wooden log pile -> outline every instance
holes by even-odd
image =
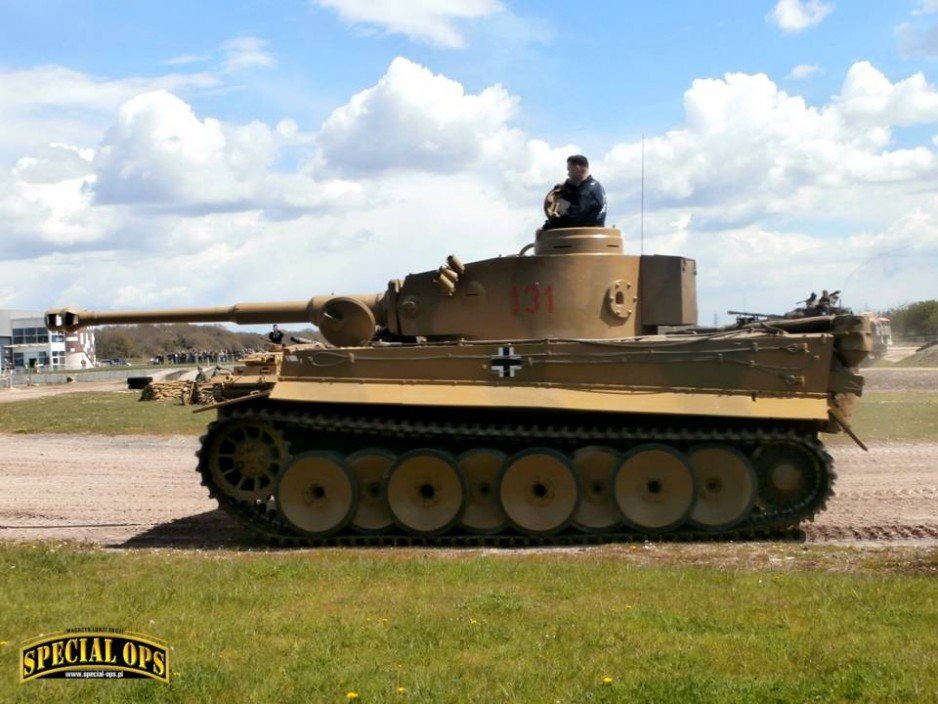
[[[212,384],[201,384],[190,381],[175,380],[171,381],[155,381],[150,383],[141,391],[140,401],[165,400],[173,400],[184,405],[197,404],[201,405],[213,403]]]
[[[200,405],[208,405],[216,402],[213,391],[213,384],[207,383],[202,384],[197,384],[193,394],[193,398],[192,403]]]

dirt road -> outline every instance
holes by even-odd
[[[0,539],[79,540],[110,546],[236,546],[256,543],[215,508],[195,473],[196,437],[165,438],[44,435],[0,435],[0,472],[5,488],[0,494]],[[869,454],[843,443],[832,448],[839,477],[836,496],[815,523],[804,526],[808,541],[912,541],[921,545],[938,545],[938,443],[874,443]]]

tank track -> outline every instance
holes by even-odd
[[[201,481],[222,510],[257,538],[284,546],[337,547],[433,546],[448,547],[513,547],[570,546],[654,540],[667,541],[697,541],[778,539],[803,540],[804,534],[797,528],[802,521],[810,521],[827,507],[836,477],[832,459],[813,433],[790,427],[729,428],[698,428],[683,426],[623,427],[434,421],[332,413],[306,413],[283,409],[262,407],[230,410],[209,425],[196,454]],[[813,491],[796,505],[773,511],[757,508],[741,524],[719,533],[686,527],[652,536],[621,526],[607,533],[585,533],[573,527],[549,536],[528,536],[511,528],[494,535],[452,532],[436,536],[412,535],[395,526],[380,534],[360,533],[349,528],[329,537],[310,537],[297,534],[279,515],[272,501],[247,501],[230,496],[217,486],[207,465],[208,448],[215,433],[228,422],[248,420],[272,424],[288,435],[299,438],[317,437],[328,447],[355,439],[357,447],[364,436],[376,439],[368,444],[378,446],[421,440],[432,445],[469,442],[497,448],[505,444],[534,444],[570,448],[583,445],[605,444],[619,447],[648,442],[662,443],[681,448],[702,443],[723,443],[750,450],[770,444],[786,444],[806,452],[815,461],[817,480]]]

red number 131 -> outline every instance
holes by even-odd
[[[534,314],[541,310],[543,305],[549,314],[554,312],[553,288],[549,285],[543,287],[539,284],[521,286],[512,286],[510,290],[512,314],[517,315],[521,313]]]

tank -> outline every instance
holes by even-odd
[[[464,264],[451,254],[439,268],[392,280],[382,294],[315,297],[304,301],[176,310],[90,312],[67,307],[47,312],[49,330],[68,331],[91,325],[170,322],[315,323],[329,344],[282,344],[247,360],[214,386],[216,417],[201,440],[197,469],[202,482],[223,510],[260,538],[282,544],[531,544],[617,541],[658,536],[681,538],[760,536],[792,529],[825,509],[836,475],[820,433],[850,432],[849,415],[864,383],[857,370],[872,348],[869,317],[849,314],[808,315],[715,328],[697,328],[696,263],[684,257],[625,254],[621,233],[612,227],[546,230],[519,253]]]

